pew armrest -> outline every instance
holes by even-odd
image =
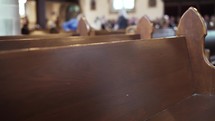
[[[190,7],[184,14],[181,19],[178,26],[177,36],[184,36],[186,39],[187,46],[189,53],[193,74],[193,79],[195,80],[195,84],[194,86],[196,93],[205,94],[211,93],[215,94],[215,89],[214,91],[215,85],[215,68],[209,61],[206,57],[205,54],[208,56],[209,53],[204,51],[205,39],[206,34],[207,36],[207,28],[205,24],[204,20],[197,10],[196,8]],[[194,24],[189,24],[192,23]]]

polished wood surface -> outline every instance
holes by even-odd
[[[143,16],[145,17],[142,17],[139,21],[137,25],[137,34],[140,34],[142,39],[148,39],[152,38],[153,29],[153,25],[150,21],[147,16]]]
[[[194,95],[184,100],[173,106],[172,106],[166,110],[163,111],[152,117],[148,120],[145,121],[215,121],[215,115],[214,117],[215,111],[215,96],[201,95]]]
[[[0,74],[0,96],[1,100],[0,105],[1,120],[8,121],[72,121],[121,121],[144,120],[156,113],[161,111],[183,99],[193,94],[191,70],[189,64],[189,58],[185,38],[164,39],[158,40],[132,41],[132,40],[116,42],[109,42],[98,44],[62,47],[57,49],[51,48],[10,53],[4,53],[0,54],[0,66],[2,71]]]
[[[87,21],[85,17],[81,17],[81,19],[80,19],[78,24],[77,33],[81,36],[89,36],[90,27],[87,23]]]
[[[189,52],[191,63],[192,64],[193,78],[195,81],[195,89],[197,93],[215,93],[215,70],[214,66],[210,63],[209,62],[204,53],[204,40],[207,33],[207,31],[204,20],[195,8],[191,7],[182,17],[179,23],[177,34],[179,36],[185,36],[187,41],[187,44]]]
[[[40,39],[53,38],[57,38],[68,37],[73,35],[73,33],[62,33],[60,34],[53,34],[39,35],[24,35],[10,36],[0,36],[0,41],[11,40],[16,40],[20,39],[31,40]]]
[[[178,37],[162,39],[135,40],[105,41],[101,42],[60,46],[38,48],[26,50],[6,51],[0,53],[0,66],[1,70],[0,77],[0,112],[2,121],[214,121],[215,107],[214,87],[215,85],[215,68],[207,60],[204,54],[204,38],[206,33],[206,29],[203,20],[197,11],[191,7],[181,18],[177,33]]]
[[[140,35],[107,35],[105,36],[81,36],[73,37],[55,38],[40,38],[32,39],[34,38],[28,39],[19,39],[15,40],[15,39],[3,41],[0,40],[0,51],[14,50],[19,49],[29,49],[45,47],[50,47],[61,46],[72,45],[83,44],[94,43],[109,42],[114,41],[131,40],[135,40],[140,39]]]

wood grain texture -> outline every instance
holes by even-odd
[[[42,38],[32,39],[34,38],[28,39],[21,39],[13,40],[0,41],[0,51],[5,51],[21,49],[28,49],[46,47],[54,47],[70,45],[84,44],[95,43],[107,42],[116,41],[131,40],[135,40],[140,39],[140,35],[108,35],[104,36],[91,36],[93,37],[85,36],[72,37],[56,38]]]
[[[54,34],[40,35],[25,35],[11,36],[0,36],[0,41],[11,40],[30,40],[41,39],[52,38],[56,38],[69,37],[73,35],[73,33],[67,32],[69,33]]]
[[[140,34],[142,39],[148,39],[152,38],[153,29],[153,25],[150,21],[147,16],[143,16],[145,17],[142,17],[139,21],[137,25],[137,34]]]
[[[185,37],[180,38],[164,39],[149,41],[145,40],[112,42],[101,44],[67,47],[59,49],[46,49],[22,52],[18,52],[6,54],[0,54],[0,65],[1,69],[0,78],[0,107],[1,120],[6,121],[96,121],[142,121],[161,111],[183,99],[193,94],[191,71]]]
[[[162,112],[161,112],[147,120],[145,121],[214,121],[215,119],[215,115],[214,117],[215,111],[215,96],[208,96],[202,95],[198,95],[196,96],[192,96],[167,109]]]
[[[195,8],[192,7],[188,9],[182,17],[179,23],[177,34],[179,36],[184,36],[186,37],[189,53],[192,66],[193,74],[193,78],[196,82],[195,83],[196,93],[215,93],[215,67],[210,64],[208,60],[205,56],[204,51],[204,40],[207,33],[207,31],[204,20]]]
[[[194,8],[190,8],[182,17],[179,25],[177,35],[183,37],[177,37],[165,39],[135,40],[124,40],[117,38],[120,36],[115,36],[79,37],[75,42],[59,41],[58,39],[44,43],[50,47],[10,52],[0,52],[0,66],[1,70],[0,77],[0,112],[2,121],[215,121],[215,97],[208,94],[215,94],[214,88],[215,86],[215,74],[214,67],[209,63],[204,55],[204,38],[206,34],[206,29],[203,20]],[[27,46],[42,46],[42,41],[34,40],[34,45]],[[203,93],[208,95],[198,95],[194,93]],[[57,48],[56,43],[60,45],[66,45]],[[123,38],[128,37],[124,35],[119,35]],[[15,40],[8,40],[12,42]]]

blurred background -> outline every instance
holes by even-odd
[[[52,33],[57,33],[63,31],[76,31],[78,22],[81,16],[85,16],[88,22],[91,27],[97,30],[115,30],[124,29],[130,26],[136,25],[138,21],[142,16],[147,15],[152,22],[153,22],[156,29],[168,28],[177,29],[176,27],[181,16],[191,5],[197,8],[204,18],[207,26],[209,30],[215,29],[215,0],[0,0],[0,11],[1,15],[0,20],[0,27],[2,28],[0,31],[0,35],[16,35],[21,33],[24,34],[33,34],[37,30],[41,30]]]

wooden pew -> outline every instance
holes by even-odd
[[[35,39],[48,38],[59,38],[72,36],[72,33],[64,33],[60,34],[54,34],[40,35],[24,35],[10,36],[0,36],[0,41],[7,40],[20,40],[18,39],[22,40],[24,39],[27,40]]]
[[[141,40],[134,41],[130,40],[89,44],[74,46],[70,46],[50,48],[46,48],[28,51],[22,51],[3,53],[0,54],[0,66],[2,71],[0,74],[0,106],[1,120],[6,121],[103,121],[214,121],[215,105],[215,82],[215,68],[207,62],[203,55],[204,43],[204,37],[206,34],[206,28],[202,18],[194,8],[190,8],[183,16],[180,22],[177,33],[177,37],[172,38]]]
[[[14,40],[0,41],[0,51],[15,51],[18,49],[24,49],[28,50],[37,48],[50,47],[54,47],[70,45],[74,45],[85,44],[103,42],[108,42],[126,40],[135,40],[140,39],[140,35],[121,35],[113,36],[115,35],[112,35],[108,36],[96,36],[92,37],[84,36],[71,37],[57,38],[42,38],[23,40]]]
[[[77,32],[81,34],[81,36],[93,36],[108,35],[115,35],[122,34],[126,34],[126,31],[124,30],[109,31],[107,30],[96,30],[92,27],[91,27],[89,23],[86,19],[85,17],[81,17],[81,19],[80,19]]]
[[[26,39],[25,38],[15,39],[13,36],[13,39],[0,40],[0,51],[5,51],[10,50],[15,51],[18,49],[28,49],[26,50],[44,47],[51,47],[60,46],[71,45],[84,44],[102,42],[120,41],[123,40],[136,40],[141,38],[151,38],[152,27],[150,22],[148,19],[148,18],[143,17],[139,23],[137,32],[139,33],[132,35],[120,35],[122,34],[117,35],[113,35],[93,36],[84,36],[86,35],[85,33],[87,30],[87,26],[82,19],[79,26],[80,34],[81,36],[68,37],[64,37],[62,38],[61,36],[57,37],[53,37],[49,38],[50,37],[44,38],[39,38],[35,37]]]

